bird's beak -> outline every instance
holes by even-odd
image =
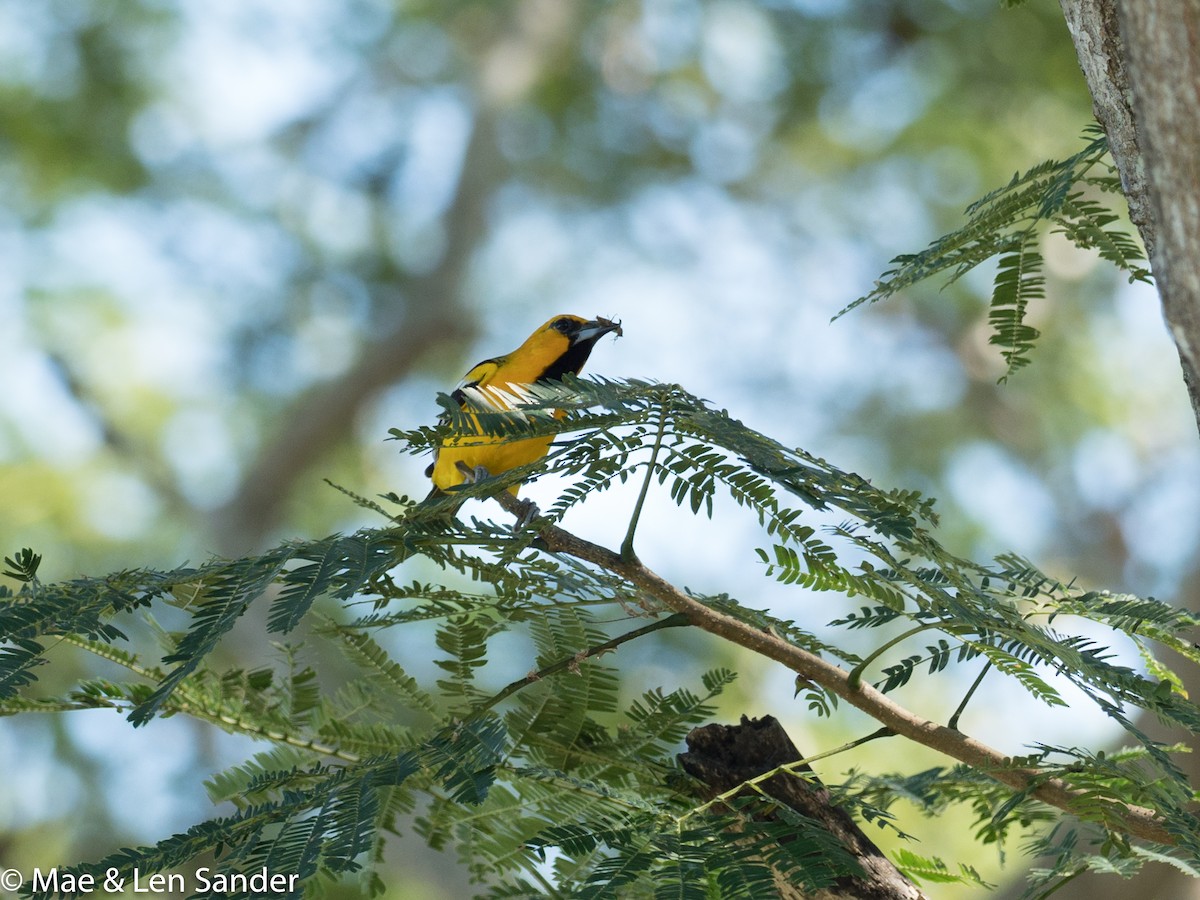
[[[623,336],[623,331],[620,323],[601,317],[597,317],[593,320],[585,323],[576,334],[573,343],[581,343],[594,342],[607,333],[615,332],[617,336]]]

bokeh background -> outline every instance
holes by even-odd
[[[36,549],[48,580],[139,566],[168,567],[371,523],[326,477],[360,493],[424,493],[423,460],[402,455],[386,431],[432,421],[437,390],[449,390],[474,360],[513,348],[536,325],[560,311],[621,318],[626,337],[596,349],[590,372],[676,381],[761,430],[886,485],[915,488],[939,498],[945,544],[978,558],[1016,549],[1059,578],[1168,598],[1194,596],[1200,583],[1200,455],[1190,411],[1152,287],[1129,285],[1094,257],[1046,235],[1049,298],[1030,310],[1043,335],[1032,365],[1001,386],[1002,358],[987,342],[988,270],[945,288],[934,282],[831,323],[901,253],[914,251],[960,223],[964,205],[1034,163],[1077,151],[1091,108],[1057,4],[1040,0],[1006,11],[994,0],[410,0],[0,0],[0,550]],[[201,781],[256,748],[199,724],[167,719],[135,733],[114,713],[95,712],[0,721],[0,867],[63,864],[161,838],[213,813]],[[754,558],[755,524],[733,506],[697,523],[662,500],[649,510],[640,555],[675,583],[762,603],[816,627],[857,604],[770,585]],[[677,686],[705,667],[732,664],[742,674],[722,713],[779,716],[803,751],[816,752],[869,729],[853,717],[813,723],[786,674],[694,637],[675,635],[652,647],[623,649],[622,671],[634,687]],[[1117,735],[1083,708],[1048,714],[999,683],[977,700],[963,727],[1016,753],[1033,741],[1103,744]],[[462,897],[451,859],[401,838],[390,856],[392,897]],[[972,862],[996,881],[1019,875],[971,846],[965,817],[908,823],[924,852]],[[903,747],[870,745],[821,769],[834,779],[851,767],[911,769],[940,762]],[[629,497],[614,492],[567,522],[601,540],[620,535]],[[231,640],[224,658],[253,668],[275,651],[256,633]],[[963,684],[900,697],[934,716],[951,708]],[[65,658],[50,686],[80,677]],[[554,483],[540,482],[530,496],[552,498]]]

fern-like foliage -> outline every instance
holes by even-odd
[[[1011,181],[971,204],[966,211],[967,221],[962,227],[937,239],[919,253],[898,255],[870,292],[840,311],[839,316],[860,305],[891,297],[932,276],[944,275],[948,285],[986,261],[998,259],[990,307],[991,343],[999,347],[1007,365],[1004,380],[1027,363],[1039,332],[1026,322],[1029,303],[1046,297],[1039,240],[1045,227],[1060,233],[1078,247],[1094,251],[1128,275],[1131,281],[1150,281],[1144,250],[1125,228],[1122,218],[1104,201],[1111,196],[1120,197],[1120,184],[1108,156],[1107,139],[1097,125],[1086,130],[1084,148],[1065,160],[1049,160],[1013,177]]]
[[[38,582],[32,552],[8,561],[20,588],[0,598],[0,715],[108,707],[140,724],[157,715],[185,715],[264,742],[262,753],[208,781],[213,799],[233,801],[237,810],[146,847],[123,849],[73,872],[164,871],[214,855],[222,872],[279,871],[300,875],[307,892],[347,877],[377,891],[387,835],[407,825],[433,847],[455,847],[487,896],[774,896],[780,877],[812,891],[854,870],[854,862],[822,829],[766,797],[731,800],[716,811],[700,801],[672,757],[689,729],[709,720],[733,672],[712,670],[695,686],[623,684],[619,645],[678,622],[613,570],[544,549],[539,530],[618,481],[644,482],[695,515],[714,516],[722,493],[760,523],[764,546],[747,563],[806,597],[819,592],[842,611],[823,633],[726,595],[691,595],[714,610],[841,666],[883,690],[899,692],[967,663],[1015,681],[1036,701],[1059,705],[1064,678],[1126,729],[1132,750],[1116,756],[1040,746],[1015,763],[1073,787],[1080,797],[1071,820],[965,766],[913,774],[854,774],[831,791],[866,820],[886,823],[901,798],[936,816],[949,804],[963,804],[976,815],[980,840],[1000,842],[1015,825],[1043,827],[1047,885],[1082,867],[1131,870],[1154,858],[1200,867],[1191,790],[1166,749],[1133,727],[1131,711],[1145,708],[1173,725],[1200,732],[1200,712],[1160,664],[1147,672],[1123,662],[1105,643],[1064,630],[1074,618],[1099,623],[1125,645],[1166,644],[1196,663],[1195,616],[1152,599],[1082,590],[1013,555],[982,563],[953,555],[937,541],[933,502],[911,491],[885,489],[810,454],[780,444],[674,384],[572,378],[523,399],[524,409],[566,409],[564,418],[496,412],[495,428],[511,435],[560,434],[547,459],[422,504],[394,496],[364,502],[387,513],[384,527],[281,546],[260,555],[163,572],[141,570],[56,584]],[[285,645],[241,668],[214,669],[212,650],[255,603],[267,604],[266,631],[285,637],[307,622],[307,640],[329,644],[354,677],[314,672],[302,647]],[[545,512],[519,527],[448,510],[545,470],[564,476],[567,486]],[[39,696],[32,690],[50,638],[126,670],[127,679],[90,679],[59,697]],[[143,618],[162,603],[184,607],[192,621],[181,635],[160,632],[162,658],[148,660],[115,623]],[[1129,841],[1109,812],[1131,802],[1157,810],[1178,840],[1170,846]],[[975,870],[910,851],[896,860],[914,879],[980,882]],[[406,452],[424,453],[444,439],[450,424],[393,434]],[[812,685],[798,685],[799,701],[821,715],[838,715],[838,697]],[[516,634],[531,651],[515,671],[495,649]]]

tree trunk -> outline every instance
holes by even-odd
[[[1093,101],[1095,114],[1106,131],[1133,220],[1147,249],[1166,320],[1180,357],[1184,382],[1200,427],[1200,0],[1060,0]],[[1168,866],[1150,865],[1134,880],[1090,874],[1077,878],[1055,893],[1055,900],[1103,900],[1134,897],[1161,900],[1200,900],[1200,882]],[[1191,735],[1166,731],[1148,716],[1137,723],[1155,739],[1168,743],[1190,740]],[[1200,581],[1193,577],[1175,601],[1192,609],[1200,609]],[[1190,664],[1177,667],[1191,696],[1200,696],[1200,680]],[[1200,753],[1177,759],[1194,784],[1200,784]]]
[[[1184,381],[1200,428],[1200,0],[1060,0],[1093,101],[1095,114],[1106,131],[1134,221],[1147,248],[1167,323],[1180,355]]]
[[[782,876],[776,876],[780,898],[815,900],[924,900],[925,895],[890,862],[844,810],[832,803],[829,793],[806,764],[801,766],[804,776],[780,772],[757,784],[757,791],[800,813],[829,835],[861,869],[861,875],[841,877],[824,889],[807,894]],[[705,784],[707,799],[734,791],[747,781],[802,759],[801,755],[775,718],[750,719],[744,716],[738,726],[714,724],[694,729],[687,737],[688,752],[678,756],[682,769]],[[758,818],[772,818],[768,812]]]

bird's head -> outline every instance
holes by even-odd
[[[620,337],[623,333],[620,323],[601,317],[589,320],[573,315],[559,315],[548,321],[543,330],[552,330],[566,337],[572,346],[584,343],[593,344],[606,333],[614,332]]]
[[[573,315],[559,315],[550,319],[527,340],[526,346],[536,345],[552,351],[546,368],[540,378],[545,379],[560,379],[566,373],[579,374],[595,343],[603,336],[611,332],[621,337],[623,333],[620,322],[601,317],[589,320]]]

